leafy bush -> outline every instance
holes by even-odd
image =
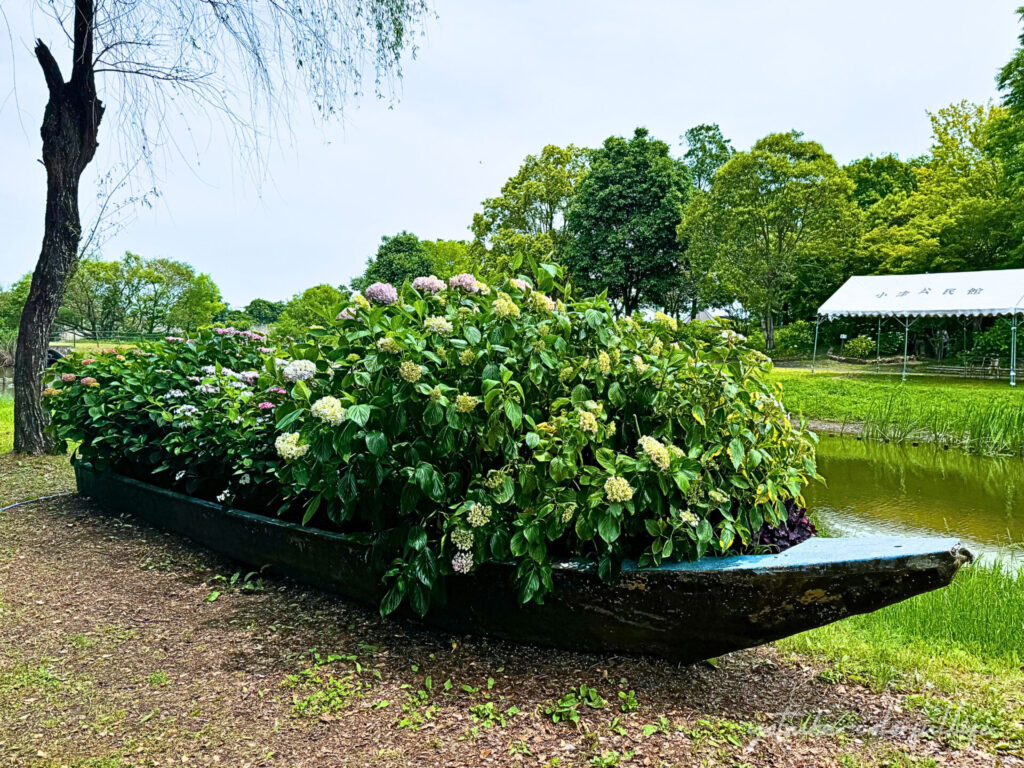
[[[539,600],[551,588],[552,564],[574,556],[592,562],[601,578],[612,580],[627,557],[644,565],[755,549],[762,527],[784,524],[792,503],[816,474],[811,435],[792,423],[765,377],[771,361],[739,344],[739,336],[724,330],[709,343],[686,341],[671,317],[616,319],[604,298],[576,301],[554,267],[545,265],[532,276],[509,281],[500,292],[477,282],[472,275],[457,275],[443,291],[437,278],[420,278],[400,294],[380,282],[339,303],[337,321],[313,328],[280,359],[256,334],[219,329],[189,341],[168,340],[134,355],[62,361],[47,398],[59,436],[80,441],[79,456],[86,461],[261,513],[274,508],[287,518],[356,534],[368,545],[368,563],[389,585],[381,610],[388,614],[405,600],[422,615],[447,577],[492,562],[514,562],[521,601]]]
[[[859,359],[866,359],[875,355],[875,341],[864,335],[860,335],[846,341],[842,348],[842,356]]]
[[[971,355],[987,359],[998,358],[1004,366],[1009,364],[1011,345],[1011,328],[1009,324],[998,318],[991,327],[976,336],[974,346]],[[1024,341],[1024,334],[1020,334],[1018,341]]]

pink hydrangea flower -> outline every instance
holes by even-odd
[[[65,373],[61,375],[61,380],[66,383],[74,382],[77,378],[76,374],[70,373]]]
[[[469,293],[475,293],[479,292],[479,285],[474,275],[467,273],[462,273],[449,278],[449,287],[453,289],[459,289]]]
[[[336,316],[336,320],[350,320],[355,319],[355,315],[351,310],[351,308],[345,308]]]
[[[374,303],[388,305],[397,302],[398,298],[397,290],[390,283],[375,282],[366,288],[363,293],[366,299]]]
[[[444,289],[445,285],[444,281],[438,278],[434,275],[422,276],[415,278],[412,282],[412,287],[416,290],[424,293],[435,294]]]
[[[269,410],[275,408],[275,404],[267,401],[265,401],[258,404],[259,410]]]
[[[85,377],[81,380],[81,384],[87,387],[94,387],[99,386],[99,382],[93,377]]]
[[[265,393],[278,394],[283,395],[287,393],[285,389],[281,387],[277,386],[272,386],[267,389]]]
[[[92,358],[86,358],[88,359],[83,359],[82,364],[84,366],[92,363],[96,360]]]
[[[263,354],[270,354],[276,352],[275,348],[269,347],[258,347],[258,351]]]
[[[186,340],[182,337],[172,336],[165,336],[164,339],[169,342],[182,342]]]

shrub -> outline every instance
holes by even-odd
[[[80,441],[79,456],[88,461],[257,512],[273,509],[291,519],[358,534],[368,547],[367,563],[388,585],[381,612],[390,612],[405,600],[422,615],[446,576],[466,573],[487,562],[514,562],[522,602],[541,599],[550,588],[553,564],[573,556],[592,562],[601,579],[612,580],[627,557],[645,565],[753,549],[763,526],[778,526],[815,472],[811,435],[792,423],[764,376],[771,362],[740,344],[741,337],[724,330],[709,343],[681,340],[678,324],[670,318],[616,320],[605,299],[576,301],[556,268],[548,265],[495,291],[466,274],[453,277],[445,291],[426,278],[396,296],[386,289],[340,301],[338,319],[290,346],[284,359],[262,354],[258,334],[205,332],[197,340],[162,342],[134,356],[62,361],[47,399],[58,435]]]
[[[846,357],[861,359],[866,359],[875,355],[875,341],[864,335],[860,335],[848,340],[842,347],[842,355]]]

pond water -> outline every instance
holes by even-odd
[[[960,538],[975,554],[998,557],[1024,567],[1024,460],[1013,458],[986,458],[931,446],[896,445],[821,434],[818,453],[818,467],[828,486],[814,485],[807,495],[808,506],[831,535],[948,535]]]

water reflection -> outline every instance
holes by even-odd
[[[807,494],[809,507],[832,535],[861,535],[875,533],[902,535],[956,535],[976,553],[999,555],[1024,566],[1024,460],[987,458],[931,446],[890,445],[822,434],[818,452],[819,472],[827,479],[828,487],[816,486]]]

